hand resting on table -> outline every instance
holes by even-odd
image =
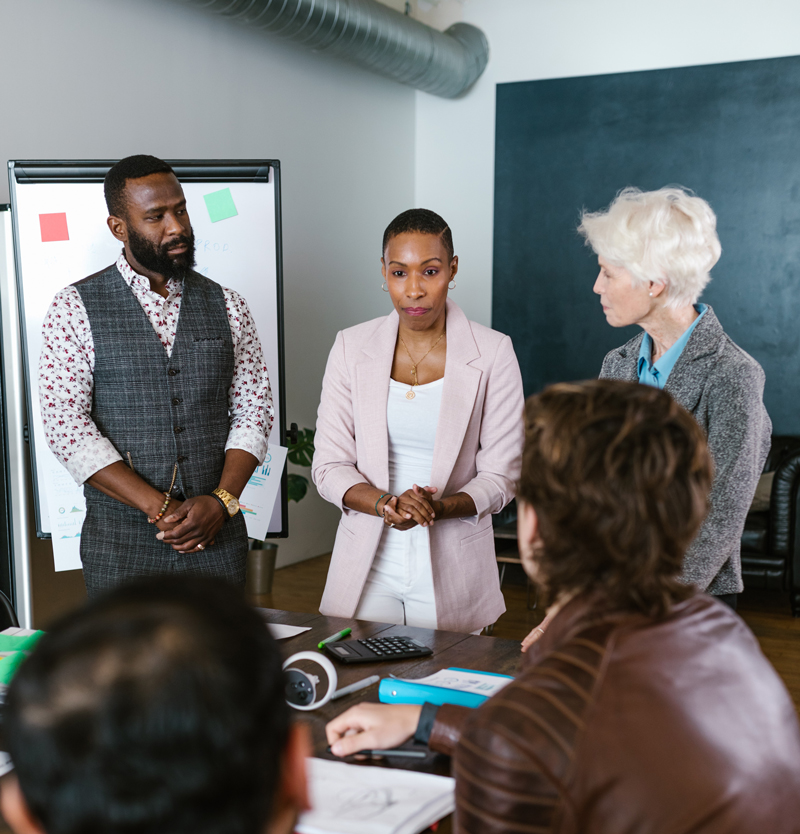
[[[392,749],[408,741],[416,731],[422,709],[420,705],[397,705],[362,703],[351,708],[327,724],[326,735],[333,754],[340,757],[350,756],[362,750],[379,749]]]

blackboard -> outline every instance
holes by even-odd
[[[639,328],[614,329],[608,325],[592,288],[597,272],[596,259],[576,232],[581,208],[595,210],[607,206],[622,187],[633,185],[648,190],[675,183],[690,187],[715,208],[723,254],[701,299],[712,305],[729,336],[761,363],[767,378],[765,401],[777,433],[800,434],[796,379],[800,378],[800,56],[694,67],[497,85],[493,295],[493,327],[511,336],[520,361],[527,395],[552,382],[597,377],[604,354],[639,332]]]

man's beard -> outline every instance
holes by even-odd
[[[173,239],[167,244],[161,246],[157,246],[143,236],[138,235],[134,230],[129,227],[128,232],[128,245],[131,253],[137,262],[146,269],[169,279],[175,279],[182,280],[195,265],[195,239],[192,229],[188,236],[183,235]],[[178,255],[169,256],[167,249],[183,244],[187,245],[187,251]]]

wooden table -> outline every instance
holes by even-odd
[[[519,641],[436,630],[363,621],[261,608],[267,622],[310,627],[309,631],[278,642],[285,659],[299,651],[315,650],[320,641],[348,627],[353,630],[349,639],[362,639],[378,635],[413,637],[433,650],[433,655],[424,658],[401,661],[385,661],[373,663],[343,664],[335,662],[340,688],[373,675],[420,678],[451,666],[511,675],[515,674],[521,655]],[[358,702],[378,702],[378,683],[368,688],[328,703],[317,711],[297,712],[298,717],[309,722],[313,736],[314,755],[323,758],[336,758],[325,751],[328,746],[324,730],[327,722]],[[399,767],[444,775],[450,775],[450,762],[448,757],[429,752],[424,759],[374,759],[363,763],[373,766]]]

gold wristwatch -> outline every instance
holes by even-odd
[[[240,510],[239,500],[232,494],[226,490],[218,486],[212,493],[223,505],[229,517],[234,517]]]

